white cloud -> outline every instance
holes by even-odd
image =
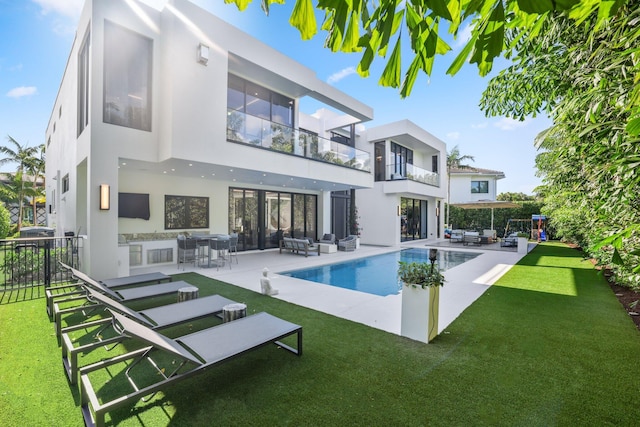
[[[487,128],[488,124],[488,122],[481,122],[483,123],[473,124],[470,126],[474,129],[483,129]]]
[[[460,30],[455,41],[455,48],[460,48],[464,46],[471,38],[471,26],[472,25],[468,24]]]
[[[69,17],[75,18],[79,16],[83,6],[84,0],[31,0],[35,3],[39,5],[42,9],[42,13],[46,15],[52,12]]]
[[[460,132],[454,131],[456,132],[450,132],[446,134],[446,137],[451,140],[458,140],[460,137]]]
[[[22,87],[17,87],[10,90],[6,95],[6,96],[14,98],[20,98],[25,96],[29,96],[33,95],[37,93],[37,88],[33,86],[26,87],[24,86],[20,86]]]
[[[528,125],[530,121],[529,119],[524,119],[526,120],[522,121],[504,117],[497,122],[493,125],[503,131],[509,131],[517,129],[524,127]]]
[[[348,76],[356,73],[356,68],[352,66],[341,70],[331,75],[327,78],[327,83],[332,84],[334,84],[338,82]]]

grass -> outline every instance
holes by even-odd
[[[298,358],[273,346],[262,348],[167,389],[149,402],[115,411],[110,422],[125,426],[270,425],[362,426],[402,425],[406,426],[505,425],[511,426],[636,425],[640,390],[635,374],[640,347],[639,333],[605,282],[578,251],[556,243],[544,243],[528,254],[430,344],[426,345],[193,274],[177,276],[199,287],[202,295],[216,293],[247,304],[249,312],[266,311],[304,326],[304,355]],[[16,298],[3,298],[0,307],[0,411],[5,426],[82,425],[77,390],[68,385],[61,367],[60,354],[52,328],[45,315],[44,299]],[[118,390],[118,371],[105,389]],[[167,331],[167,335],[183,333],[185,328]]]

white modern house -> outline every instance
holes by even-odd
[[[419,222],[420,230],[412,229],[411,238],[437,238],[442,224],[438,208],[446,199],[445,144],[408,121],[365,130],[363,124],[373,119],[373,109],[318,79],[314,72],[185,0],[171,0],[160,11],[133,0],[87,0],[46,132],[46,172],[48,225],[55,228],[57,236],[72,232],[82,236],[81,269],[98,278],[130,274],[137,269],[176,262],[176,238],[179,233],[239,233],[239,251],[275,248],[283,236],[320,238],[326,232],[342,237],[348,234],[349,213],[353,202],[358,206],[363,244],[399,245],[402,227],[409,216]],[[307,97],[326,106],[314,112],[301,112],[300,102]]]
[[[374,182],[372,189],[357,190],[357,201],[359,212],[362,212],[360,224],[363,230],[363,240],[370,244],[389,245],[402,241],[422,239],[443,239],[444,214],[443,210],[447,195],[446,162],[446,144],[408,120],[404,120],[368,129],[365,134],[374,158],[373,164]]]
[[[497,181],[505,178],[504,172],[494,170],[471,167],[464,168],[453,168],[449,171],[450,189],[450,204],[465,203],[483,201],[495,201],[498,194],[497,185]]]

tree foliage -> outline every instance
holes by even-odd
[[[467,62],[475,64],[483,77],[491,71],[494,60],[515,43],[536,38],[550,16],[559,12],[577,24],[595,14],[597,18],[594,25],[599,26],[610,16],[616,13],[625,0],[414,0],[402,2],[395,0],[383,0],[379,2],[328,0],[318,0],[315,8],[323,12],[325,17],[320,29],[326,32],[325,47],[334,52],[354,52],[362,55],[357,70],[361,76],[368,76],[372,64],[377,57],[388,60],[378,82],[382,85],[399,88],[402,98],[409,95],[419,73],[431,75],[436,57],[452,50],[445,39],[458,38],[467,22],[470,26],[470,37],[463,48],[450,64],[447,73],[453,75]],[[318,27],[312,0],[296,0],[289,22],[298,29],[303,40],[316,36]],[[283,4],[285,0],[263,0],[260,5],[267,14],[272,3]],[[225,0],[244,10],[252,0]],[[409,43],[411,53],[408,59],[402,59],[403,43]],[[506,37],[511,31],[528,29],[520,34],[520,39]]]
[[[604,21],[595,13],[582,20],[578,26],[566,16],[558,15],[545,21],[534,43],[521,31],[509,32],[509,39],[518,40],[512,53],[515,63],[492,79],[480,103],[488,115],[505,115],[520,119],[543,112],[553,118],[553,126],[540,134],[535,142],[541,151],[536,160],[539,175],[543,178],[542,192],[545,196],[545,212],[549,215],[558,235],[578,243],[604,263],[619,263],[618,278],[632,285],[640,285],[640,269],[635,254],[640,241],[640,145],[638,124],[640,110],[640,0],[626,1],[612,18]]]
[[[22,225],[24,203],[28,201],[27,197],[36,197],[35,183],[38,177],[34,177],[33,183],[26,180],[26,173],[33,173],[37,169],[40,174],[44,170],[38,162],[38,159],[44,157],[38,155],[39,152],[44,153],[44,146],[30,147],[26,145],[22,145],[9,135],[6,140],[14,147],[8,146],[0,146],[0,154],[5,156],[0,161],[0,166],[7,164],[16,164],[16,173],[10,176],[12,181],[2,187],[0,193],[6,200],[18,203],[19,208],[17,229],[19,231]]]

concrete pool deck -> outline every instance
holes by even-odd
[[[288,253],[280,254],[277,249],[239,253],[237,263],[233,262],[231,270],[227,264],[218,270],[214,268],[201,268],[187,265],[185,271],[191,271],[260,293],[260,282],[263,268],[268,268],[272,286],[280,291],[273,297],[292,303],[360,323],[395,334],[400,334],[401,314],[401,295],[379,296],[279,275],[278,272],[311,267],[381,254],[411,247],[420,248],[435,247],[441,250],[466,251],[480,253],[477,257],[444,272],[446,282],[440,294],[439,334],[507,271],[524,256],[515,251],[485,250],[481,247],[450,246],[427,240],[404,242],[398,247],[379,247],[362,245],[356,251],[307,256]],[[170,274],[183,273],[182,269],[167,266],[153,270]],[[529,250],[536,245],[530,243]]]

